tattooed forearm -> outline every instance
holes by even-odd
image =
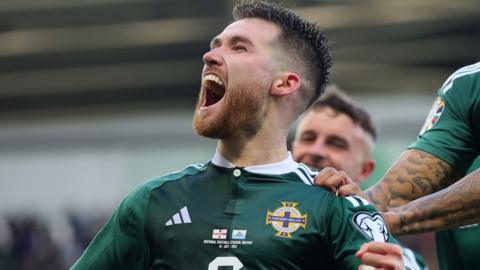
[[[367,196],[380,210],[385,211],[405,204],[420,197],[425,196],[434,192],[442,189],[454,182],[459,178],[454,172],[453,168],[447,163],[428,153],[415,149],[405,151],[402,155],[389,170],[380,182],[373,187],[366,191]]]
[[[480,169],[479,169],[447,188],[428,196],[423,197],[403,206],[393,209],[385,214],[391,230],[393,234],[406,234],[417,233],[447,229],[469,224],[480,222]]]
[[[421,190],[421,192],[426,193],[428,192],[428,185],[425,183],[424,182],[423,178],[419,177],[415,177],[414,176],[413,181]]]

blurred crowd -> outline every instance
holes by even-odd
[[[100,227],[106,222],[106,215],[100,214],[81,214],[72,212],[53,217],[49,217],[36,214],[13,214],[0,216],[0,270],[8,270],[12,269],[19,270],[59,270],[68,269],[82,253]]]

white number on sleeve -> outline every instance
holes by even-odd
[[[243,266],[243,265],[237,257],[217,257],[209,264],[208,269],[209,270],[216,270],[221,266],[232,266],[233,268],[233,270],[240,270]]]

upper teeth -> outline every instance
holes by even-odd
[[[205,76],[204,76],[203,80],[206,81],[212,81],[216,83],[221,86],[223,86],[223,83],[221,79],[217,76],[213,74],[209,74]]]

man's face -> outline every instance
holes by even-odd
[[[339,113],[328,107],[324,107],[319,110],[310,110],[299,124],[297,130],[295,141],[293,143],[293,157],[296,161],[304,163],[309,166],[320,170],[326,167],[333,167],[339,170],[344,170],[355,182],[360,182],[366,179],[371,173],[373,169],[373,161],[371,157],[372,140],[369,134],[364,131],[358,124],[355,124],[349,116],[343,113]],[[372,168],[368,168],[371,164]]]
[[[275,65],[272,60],[274,56],[276,46],[274,45],[280,30],[278,26],[260,19],[250,18],[237,21],[231,24],[220,34],[212,40],[210,51],[203,56],[204,64],[201,87],[193,122],[194,129],[200,135],[213,138],[224,139],[230,139],[241,132],[251,135],[255,134],[262,122],[266,113],[267,99],[275,71]]]

